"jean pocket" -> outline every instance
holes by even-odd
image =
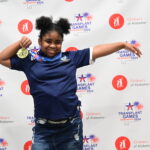
[[[83,129],[82,121],[80,117],[76,118],[72,123],[73,131],[74,138],[77,142],[78,141],[82,139],[82,131],[83,133],[82,129],[83,131],[82,127]]]

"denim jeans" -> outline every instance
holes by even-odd
[[[83,150],[83,140],[82,121],[80,117],[78,117],[74,119],[63,124],[56,125],[46,124],[42,125],[37,123],[33,129],[33,139],[32,150]]]

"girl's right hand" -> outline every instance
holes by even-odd
[[[27,37],[25,36],[21,38],[20,43],[20,47],[23,48],[28,48],[32,43],[32,41]]]

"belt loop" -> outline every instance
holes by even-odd
[[[42,124],[43,125],[47,123],[47,120],[42,118],[39,118],[37,121],[38,124]]]

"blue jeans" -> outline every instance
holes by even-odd
[[[46,124],[44,125],[38,124],[37,123],[33,129],[33,139],[32,150],[83,150],[83,134],[82,127],[83,127],[81,118],[79,117],[72,120],[67,122],[67,123],[56,125]]]

